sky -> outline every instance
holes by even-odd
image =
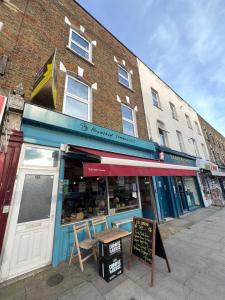
[[[216,129],[225,136],[225,9],[224,0],[105,0],[77,0],[86,9],[102,24],[168,84],[201,115]]]

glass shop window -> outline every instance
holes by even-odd
[[[183,177],[183,181],[188,205],[190,207],[200,206],[200,202],[196,186],[194,179],[195,178],[189,177]]]
[[[63,188],[63,195],[62,218],[62,224],[66,223],[70,223],[97,216],[106,215],[108,214],[107,203],[107,196],[106,181],[104,177],[86,177],[86,178],[82,176],[82,163],[78,161],[75,163],[68,160],[65,166],[65,172]]]
[[[108,187],[109,195],[110,209],[110,213],[113,214],[117,212],[120,212],[137,208],[139,208],[139,201],[138,196],[137,181],[136,177],[135,177],[114,176],[116,177],[108,177]]]
[[[23,165],[26,166],[48,167],[58,167],[59,153],[59,151],[57,150],[46,149],[42,148],[30,147],[26,147],[23,161]]]

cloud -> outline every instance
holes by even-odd
[[[142,0],[141,3],[142,3],[138,10],[136,11],[138,12],[140,17],[142,18],[148,14],[149,13],[149,9],[152,5],[153,4],[153,0]]]

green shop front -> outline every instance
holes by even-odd
[[[179,175],[173,176],[159,176],[155,177],[155,185],[157,193],[157,202],[158,216],[159,220],[163,221],[172,218],[176,218],[188,212],[192,211],[196,209],[204,206],[200,188],[197,176],[199,169],[196,165],[196,158],[181,152],[175,151],[166,147],[159,146],[161,147],[157,147],[158,153],[158,157],[163,161],[167,163],[179,165],[182,170]],[[186,170],[193,170],[193,174],[188,174]]]

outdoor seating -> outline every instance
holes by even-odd
[[[71,264],[73,259],[74,258],[78,256],[79,261],[81,270],[83,273],[84,269],[83,262],[90,258],[92,256],[94,256],[94,258],[97,262],[96,247],[96,240],[92,239],[91,236],[89,226],[87,221],[84,222],[75,224],[73,227],[74,235],[74,241],[69,262],[69,264]],[[81,235],[85,234],[85,238],[80,241],[79,240],[79,235],[83,234]],[[87,250],[91,250],[92,252],[85,256],[83,252],[89,251]],[[74,255],[74,251],[76,247],[77,252],[78,253]]]
[[[92,223],[94,234],[96,234],[98,232],[103,231],[108,229],[108,227],[107,218],[104,216],[95,218],[92,219]],[[100,231],[99,229],[100,227]]]

